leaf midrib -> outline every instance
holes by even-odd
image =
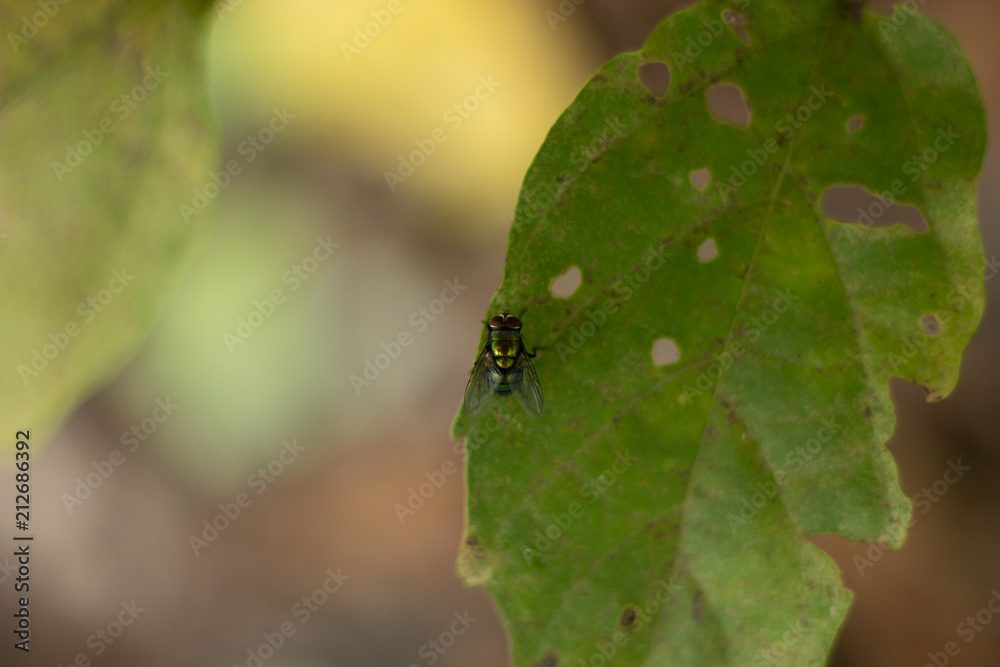
[[[773,212],[800,135],[796,135],[790,140],[784,162],[770,196],[767,211],[747,267],[740,293],[733,308],[733,314],[723,349],[728,349],[735,331],[735,327],[745,296],[747,287],[751,281],[755,261],[773,217]],[[592,561],[586,569],[589,573],[616,547],[652,523],[672,512],[673,508],[666,509],[638,525]],[[723,385],[723,373],[716,382],[707,408],[697,455],[692,465],[692,470],[696,467],[704,447],[710,418],[717,405],[719,388]],[[634,399],[618,414],[623,414],[658,389],[669,379],[678,373],[706,364],[706,359],[679,369],[661,379],[640,396]],[[835,23],[832,15],[824,32],[808,81],[812,82],[829,41],[829,33]],[[684,500],[681,504],[679,516],[683,518],[687,513],[692,498],[691,492],[694,475],[688,477]],[[574,458],[580,451],[596,443],[604,432],[614,424],[613,420],[590,437],[589,441],[577,448],[569,458]],[[550,485],[547,479],[522,500],[520,509],[524,509],[528,499],[533,498]],[[561,600],[558,609],[563,609],[570,599],[572,586],[557,594]],[[684,521],[680,520],[676,552],[683,551]],[[546,638],[556,618],[560,618],[561,614],[553,614],[542,631],[540,638]],[[693,225],[679,239],[683,238],[704,225]],[[749,204],[727,209],[727,213],[749,205]],[[696,575],[691,571],[690,576],[694,580]],[[677,574],[676,566],[671,574]],[[564,466],[570,466],[569,460]],[[753,205],[761,203],[757,200]]]

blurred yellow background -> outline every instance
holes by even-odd
[[[120,377],[83,406],[36,462],[37,591],[34,645],[29,658],[0,647],[1,664],[70,665],[81,653],[95,665],[268,665],[273,667],[507,664],[506,638],[499,615],[485,591],[463,587],[453,567],[462,530],[464,462],[448,436],[477,346],[487,303],[500,281],[509,226],[521,179],[549,128],[596,69],[615,53],[638,48],[658,21],[688,2],[627,0],[464,2],[455,0],[225,0],[217,3],[208,49],[210,82],[226,144],[219,166],[236,159],[243,167],[219,196],[219,219],[211,244],[186,277],[140,355]],[[816,538],[837,560],[858,597],[830,665],[918,665],[952,637],[956,623],[982,606],[1000,581],[996,409],[1000,388],[1000,286],[988,282],[988,312],[966,358],[956,396],[934,406],[924,403],[919,389],[900,382],[893,387],[901,418],[890,445],[910,495],[938,477],[947,461],[960,455],[973,472],[915,526],[906,546],[860,576],[851,559],[870,547],[830,538]],[[1000,5],[974,0],[928,0],[922,8],[956,35],[977,74],[994,135],[1000,132],[1000,46],[992,33],[1000,22]],[[999,250],[1000,156],[992,145],[980,183],[980,217],[987,257]],[[999,622],[949,664],[1000,664]],[[0,556],[0,597],[9,602],[11,577]],[[455,298],[440,311],[431,306],[445,291]],[[379,354],[389,355],[388,365],[373,372]],[[122,451],[124,463],[108,463],[114,449]],[[5,474],[2,495],[14,497]],[[423,483],[427,498],[412,499]],[[393,346],[407,332],[412,343]]]

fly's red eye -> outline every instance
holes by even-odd
[[[491,328],[499,328],[504,326],[504,318],[501,316],[494,316],[489,320],[488,325]]]
[[[515,329],[521,329],[522,325],[521,321],[517,318],[513,316],[507,316],[506,321],[506,326]]]

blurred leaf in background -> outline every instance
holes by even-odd
[[[171,443],[155,450],[197,488],[219,490],[245,479],[248,465],[268,459],[276,442],[331,427],[330,447],[357,445],[386,422],[386,418],[437,394],[442,366],[485,296],[471,296],[478,275],[492,291],[524,166],[598,60],[587,20],[577,16],[552,30],[537,3],[400,2],[391,12],[386,2],[246,2],[218,3],[209,56],[210,85],[227,137],[220,166],[235,160],[240,170],[224,191],[216,236],[189,273],[142,354],[112,391],[126,414],[141,414],[166,394],[182,406],[158,435]],[[349,379],[403,331],[412,334],[415,343],[372,385],[357,393]],[[443,280],[456,280],[471,289],[426,331],[410,317],[441,293]],[[286,298],[245,340],[230,346],[222,337],[235,333],[274,289]],[[286,280],[288,272],[310,257],[320,237],[340,246],[299,285]],[[294,117],[259,153],[252,144],[277,109]],[[385,175],[400,172],[401,155],[414,169],[401,183]],[[478,258],[484,247],[497,258],[487,263]]]
[[[3,321],[0,338],[0,427],[6,433],[29,427],[36,441],[46,441],[67,415],[91,392],[114,377],[141,346],[164,302],[207,239],[211,212],[186,222],[180,205],[194,205],[195,190],[204,191],[217,158],[218,141],[204,77],[205,21],[211,2],[188,0],[135,3],[111,0],[71,4],[17,0],[0,6],[5,42],[0,84],[0,288]],[[212,196],[199,206],[208,210]]]

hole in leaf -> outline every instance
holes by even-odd
[[[710,114],[718,120],[742,127],[748,127],[750,123],[751,107],[741,88],[732,84],[717,84],[710,87],[706,92],[706,100]]]
[[[898,195],[891,191],[882,192],[875,196],[862,186],[842,184],[828,187],[822,198],[822,211],[827,218],[841,222],[858,224],[863,227],[883,227],[899,223],[906,224],[913,232],[924,232],[929,228],[920,209],[912,205],[893,203]],[[902,195],[906,192],[905,185],[898,189]]]
[[[852,117],[847,121],[846,128],[849,133],[854,134],[860,131],[863,127],[865,123],[865,117],[859,114]]]
[[[669,88],[671,73],[667,64],[663,62],[654,61],[642,64],[638,70],[638,75],[640,80],[651,94],[657,97],[662,97]]]
[[[929,336],[937,336],[940,332],[940,323],[934,314],[928,314],[921,318],[920,323],[922,330]]]
[[[703,191],[707,188],[710,178],[710,171],[706,168],[703,168],[690,172],[689,179],[693,186],[699,191]]]
[[[556,277],[552,282],[550,286],[550,290],[554,296],[562,298],[568,298],[578,289],[582,281],[582,274],[579,268],[573,266],[560,276]]]
[[[678,346],[672,339],[663,337],[654,341],[652,352],[654,366],[661,366],[676,363],[680,358],[680,354]]]
[[[744,10],[737,12],[731,12],[727,15],[724,18],[737,36],[744,44],[749,44],[749,37],[746,28],[746,14]]]
[[[700,262],[708,262],[715,258],[718,254],[718,249],[714,239],[710,238],[702,243],[697,250],[697,256]]]

